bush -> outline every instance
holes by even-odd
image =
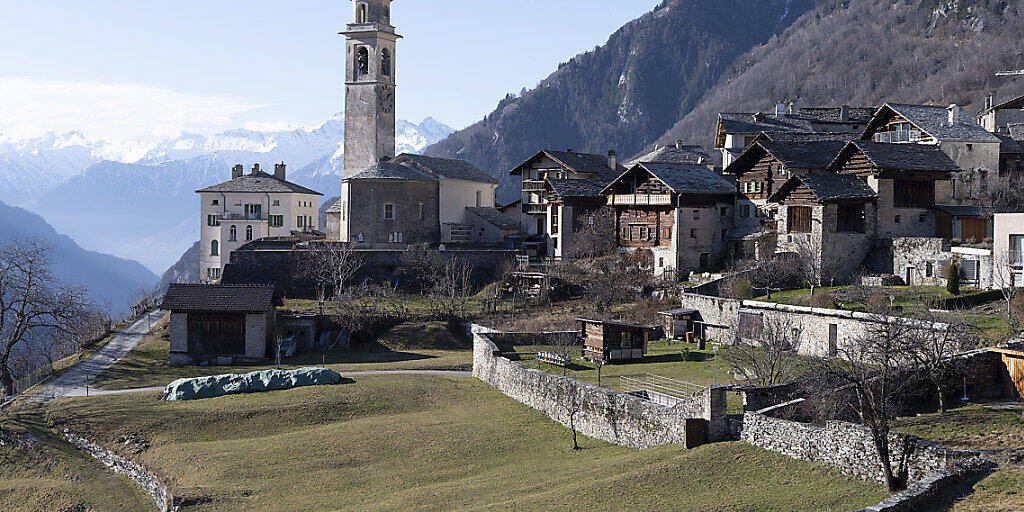
[[[731,280],[730,286],[728,291],[730,298],[742,300],[749,300],[754,298],[754,292],[750,280],[744,277]]]
[[[820,308],[832,308],[834,304],[833,294],[827,290],[818,289],[812,294],[809,301],[811,307]]]
[[[946,287],[948,292],[953,295],[960,295],[960,275],[958,263],[954,261],[948,266],[947,275],[947,283]]]
[[[868,312],[875,312],[884,311],[890,308],[891,304],[889,297],[879,294],[875,294],[869,296],[866,300],[866,304]]]

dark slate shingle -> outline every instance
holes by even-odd
[[[568,179],[548,179],[547,182],[558,196],[564,198],[598,198],[602,196],[601,192],[607,184],[604,180]]]
[[[887,103],[887,107],[909,121],[918,128],[940,141],[963,142],[998,142],[997,138],[965,114],[962,109],[957,120],[953,124],[949,124],[949,111],[947,107],[932,105],[916,105]]]
[[[274,175],[263,172],[245,174],[238,178],[202,189],[195,191],[199,193],[209,192],[222,193],[296,193],[322,196],[323,194],[291,182],[277,179]]]
[[[846,144],[841,141],[833,140],[808,142],[804,141],[782,142],[765,142],[760,144],[767,152],[788,168],[799,169],[824,169],[835,159]]]
[[[719,174],[705,166],[692,164],[650,163],[639,163],[638,166],[648,171],[676,193],[716,194],[729,195],[736,193],[735,186]]]
[[[840,200],[868,200],[878,198],[877,193],[869,187],[863,179],[853,175],[844,175],[828,172],[812,173],[793,176],[768,199],[773,202],[779,202],[793,189],[802,183],[814,194],[818,201],[823,203]]]
[[[274,285],[214,285],[192,284],[171,284],[164,297],[161,308],[174,312],[205,312],[264,313],[272,310],[275,305],[280,305],[280,299],[276,297]]]
[[[433,157],[404,153],[390,160],[391,163],[403,165],[437,176],[485,183],[500,184],[498,180],[479,169],[470,163],[462,160]]]
[[[399,180],[410,181],[437,182],[438,180],[432,175],[405,165],[396,164],[388,162],[379,162],[370,167],[342,180],[343,181],[374,180]]]
[[[627,163],[625,167],[631,167],[637,163],[649,163],[653,162],[666,163],[705,164],[711,161],[711,157],[701,146],[689,145],[678,147],[673,145],[662,147],[641,156]]]
[[[938,146],[930,145],[906,143],[886,143],[866,141],[854,141],[849,144],[861,151],[877,168],[885,170],[907,170],[930,171],[957,172],[961,170]]]

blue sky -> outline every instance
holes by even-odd
[[[210,132],[246,125],[259,129],[318,124],[342,107],[343,39],[336,34],[351,17],[350,0],[179,0],[168,2],[129,0],[0,0],[0,132],[12,137],[78,128],[91,138],[125,138],[165,134],[178,130]],[[392,20],[403,37],[398,50],[398,116],[415,122],[429,115],[458,129],[484,116],[504,94],[533,86],[563,61],[604,42],[617,27],[655,7],[656,0],[395,0]]]

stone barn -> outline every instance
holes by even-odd
[[[281,303],[274,286],[262,285],[218,285],[172,284],[166,293],[161,308],[170,311],[170,364],[175,365],[210,363],[221,365],[255,363],[265,360],[270,352],[275,334],[277,308]]]

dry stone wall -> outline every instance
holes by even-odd
[[[115,453],[105,449],[99,445],[89,440],[71,433],[65,429],[64,437],[68,442],[77,448],[84,451],[115,472],[126,476],[146,491],[154,500],[159,512],[170,512],[177,509],[173,504],[172,494],[168,486],[161,482],[159,478],[143,466],[133,461],[126,459]]]
[[[745,413],[741,440],[758,447],[800,460],[826,463],[849,475],[885,484],[880,462],[868,429],[851,423],[831,421],[822,426],[795,422],[755,413]],[[978,462],[978,452],[948,449],[912,436],[892,433],[889,442],[892,463],[895,474],[911,485],[936,473],[956,474]]]
[[[683,444],[685,440],[685,419],[702,419],[707,421],[709,440],[719,440],[728,434],[725,390],[721,388],[710,388],[673,407],[662,406],[635,396],[598,387],[576,380],[528,368],[501,356],[497,346],[489,337],[486,328],[473,326],[474,354],[473,376],[490,384],[509,397],[546,414],[556,421],[568,426],[570,422],[569,405],[576,405],[580,408],[573,420],[579,432],[586,436],[625,446],[641,449],[667,444]]]

